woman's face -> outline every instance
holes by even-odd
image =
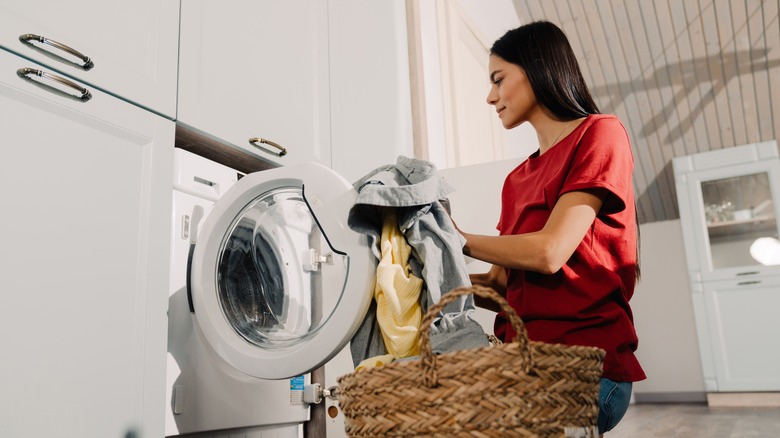
[[[527,77],[523,69],[517,65],[506,61],[497,55],[489,55],[489,68],[491,87],[486,100],[488,104],[495,106],[496,110],[504,128],[509,129],[513,128],[528,120],[539,106]]]

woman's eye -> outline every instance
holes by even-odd
[[[497,79],[493,82],[496,86],[500,86],[503,79]]]

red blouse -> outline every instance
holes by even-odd
[[[507,300],[524,321],[531,340],[572,345],[596,346],[606,350],[603,376],[615,381],[638,381],[646,377],[634,353],[638,343],[629,302],[634,292],[637,259],[635,209],[632,181],[633,158],[627,133],[617,117],[610,115],[590,115],[570,134],[542,155],[537,151],[507,176],[502,193],[502,210],[497,228],[501,235],[522,234],[542,230],[559,196],[567,192],[598,188],[606,189],[609,193],[592,226],[572,256],[559,271],[551,275],[512,269],[507,271]],[[495,334],[506,341],[514,338],[514,331],[500,313],[495,320]]]

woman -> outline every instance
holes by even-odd
[[[502,208],[498,224],[499,236],[487,236],[462,233],[466,241],[463,253],[494,265],[488,273],[470,275],[474,284],[492,287],[504,295],[525,322],[530,339],[550,343],[595,346],[606,350],[600,393],[598,426],[601,434],[612,429],[623,416],[628,406],[633,382],[644,379],[645,375],[634,354],[638,344],[629,303],[639,273],[636,214],[632,183],[633,160],[626,130],[614,115],[601,115],[586,86],[568,40],[559,28],[548,22],[534,22],[509,31],[494,43],[489,60],[490,90],[486,101],[495,107],[504,128],[511,129],[528,121],[537,133],[540,148],[506,177],[502,193]],[[499,312],[495,322],[495,334],[507,342],[515,336],[512,328]],[[478,300],[478,304],[496,310],[493,304]]]

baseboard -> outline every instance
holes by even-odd
[[[780,407],[780,392],[757,392],[755,393],[707,393],[707,400],[709,407]]]
[[[707,403],[707,395],[703,392],[651,392],[649,393],[634,393],[634,399],[636,403]]]

